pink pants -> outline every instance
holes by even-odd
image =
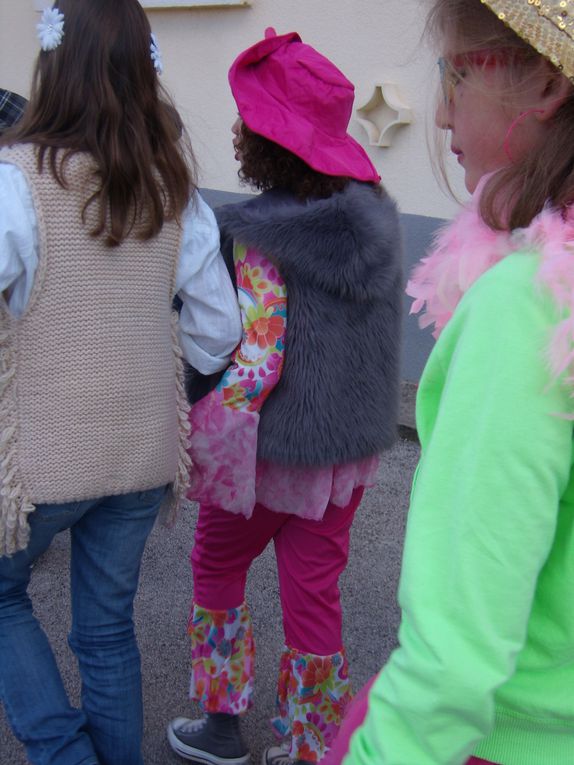
[[[348,752],[350,739],[356,728],[360,726],[363,722],[367,713],[368,707],[368,694],[377,676],[374,676],[357,694],[349,707],[339,732],[329,751],[321,761],[321,765],[340,765]],[[471,757],[466,763],[466,765],[495,765],[497,764],[475,757]]]
[[[210,610],[225,610],[239,607],[244,601],[246,577],[253,560],[262,553],[270,541],[274,540],[278,571],[286,646],[305,652],[325,656],[337,653],[342,647],[342,620],[338,580],[348,561],[349,534],[354,515],[363,495],[363,488],[357,488],[353,493],[350,503],[344,508],[329,504],[321,521],[312,521],[292,515],[273,512],[258,504],[250,519],[209,506],[201,505],[191,557],[194,583],[194,600],[197,605]]]

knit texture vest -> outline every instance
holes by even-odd
[[[55,181],[46,162],[42,174],[38,170],[36,150],[28,143],[0,151],[0,161],[14,163],[24,172],[34,201],[39,237],[39,262],[29,303],[22,317],[12,317],[3,298],[0,303],[0,555],[9,555],[26,547],[29,535],[27,517],[37,503],[63,503],[139,491],[171,483],[170,501],[175,504],[187,480],[186,434],[187,410],[181,383],[181,361],[171,309],[180,242],[180,227],[167,222],[158,236],[150,240],[137,239],[137,229],[117,248],[106,248],[102,237],[90,237],[96,213],[88,208],[86,222],[82,224],[82,208],[95,185],[94,168],[87,154],[75,154],[65,165],[66,190]]]

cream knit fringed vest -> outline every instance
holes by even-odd
[[[189,463],[187,452],[187,404],[183,388],[181,355],[177,344],[175,320],[171,308],[180,243],[180,226],[168,223],[156,239],[143,241],[132,235],[117,248],[105,248],[103,240],[90,237],[93,212],[82,225],[82,207],[94,186],[93,167],[87,155],[76,154],[66,163],[67,190],[57,184],[45,163],[43,173],[38,173],[36,152],[30,144],[0,151],[0,161],[16,164],[24,172],[33,196],[39,235],[39,263],[30,300],[23,316],[15,319],[0,298],[0,555],[11,555],[27,546],[29,535],[28,517],[38,503],[60,503],[128,493],[170,484],[171,511],[184,496]]]

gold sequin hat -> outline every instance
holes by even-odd
[[[574,83],[574,0],[480,0],[502,21],[546,58]]]

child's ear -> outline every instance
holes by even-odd
[[[539,98],[539,109],[535,115],[536,119],[542,122],[552,119],[556,113],[565,102],[567,100],[574,95],[574,86],[564,75],[557,75],[554,70],[544,82],[543,90]]]

